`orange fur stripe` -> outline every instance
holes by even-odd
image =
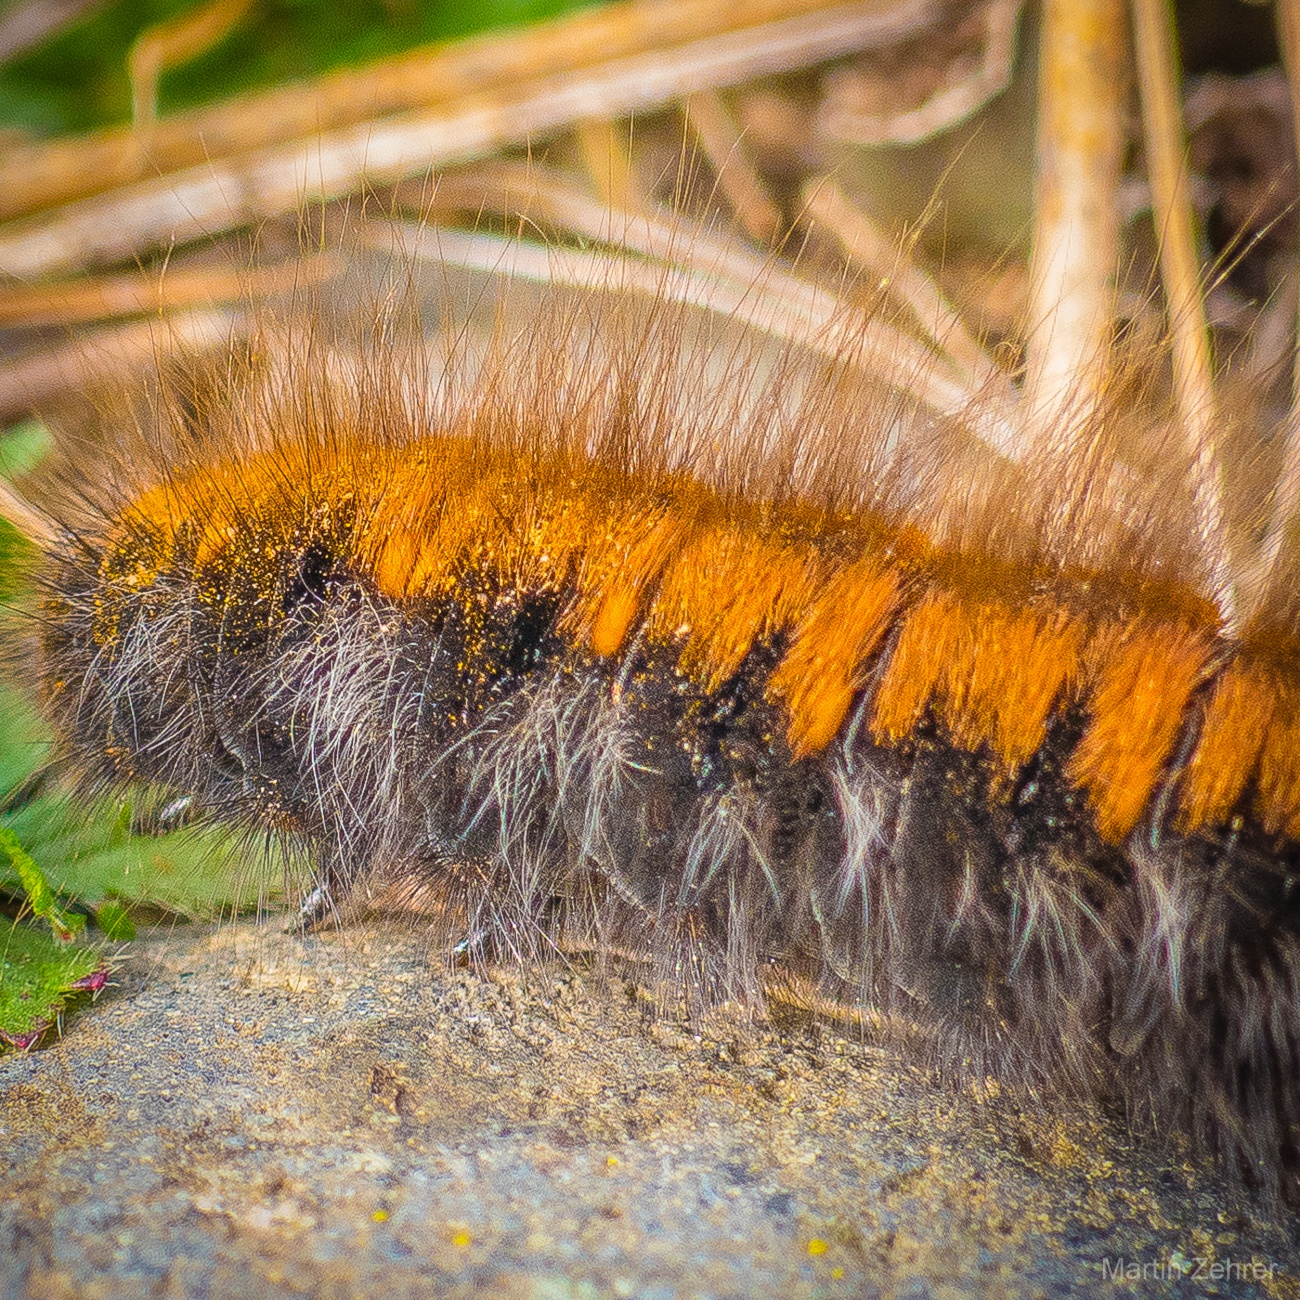
[[[448,589],[457,564],[471,554],[494,553],[499,545],[498,527],[504,511],[499,496],[514,485],[492,458],[467,456],[458,440],[426,439],[410,449],[404,463],[394,469],[384,492],[378,496],[358,541],[359,559],[371,568],[380,591],[395,598],[428,595]]]
[[[1179,827],[1186,833],[1226,823],[1256,768],[1273,715],[1276,683],[1267,671],[1238,662],[1231,664],[1219,679],[1206,709],[1198,743],[1187,770],[1180,799]]]
[[[897,642],[874,701],[871,728],[878,742],[894,746],[909,735],[922,718],[944,675],[944,666],[962,632],[958,603],[949,593],[936,593],[927,596],[905,616]]]
[[[594,654],[608,658],[620,649],[638,610],[641,585],[635,581],[621,583],[611,580],[605,595],[591,620],[589,642]]]
[[[1257,809],[1265,832],[1284,836],[1293,841],[1300,841],[1300,685],[1293,679],[1285,683],[1277,681],[1272,717],[1260,756]]]
[[[185,477],[155,486],[136,500],[125,516],[126,525],[156,531],[170,540],[183,522],[198,522],[200,529],[196,549],[196,563],[203,565],[213,558],[234,538],[236,525],[249,517],[249,505],[267,506],[285,491],[287,484],[306,478],[306,468],[296,446],[283,453],[261,453],[241,463],[210,465]]]
[[[1017,611],[999,601],[964,606],[962,634],[956,638],[946,665],[942,716],[955,742],[972,752],[987,744],[1010,771],[1015,771],[1037,751],[1045,740],[1048,715],[1063,693],[1077,680],[1084,637],[1081,622],[1061,609]]]
[[[1184,624],[1147,622],[1098,637],[1099,650],[1110,644],[1110,652],[1101,655],[1090,703],[1091,721],[1069,764],[1068,775],[1089,797],[1102,838],[1116,844],[1132,830],[1146,807],[1176,741],[1188,703],[1210,658],[1213,643],[1207,633]]]
[[[919,723],[927,706],[933,706],[954,743],[973,752],[987,745],[1010,772],[1024,764],[1043,743],[1048,716],[1064,692],[1077,680],[1084,637],[1081,621],[1058,607],[1020,611],[998,601],[969,602],[949,593],[931,593],[908,617],[877,697],[872,726],[878,740],[896,744]]]
[[[620,651],[639,612],[647,590],[658,578],[669,558],[681,545],[689,524],[679,508],[671,508],[651,497],[643,502],[619,503],[618,508],[605,511],[606,520],[603,533],[598,530],[579,564],[576,596],[561,626],[578,644],[587,643],[595,654],[606,658]]]
[[[647,629],[652,637],[664,641],[685,638],[679,666],[708,690],[716,690],[735,673],[756,640],[774,634],[798,620],[816,597],[823,567],[813,547],[787,544],[730,521],[699,528],[666,565],[662,582],[648,614]]]
[[[837,735],[861,682],[861,667],[880,642],[899,600],[900,575],[886,570],[872,557],[853,563],[835,575],[806,612],[791,645],[769,682],[769,695],[785,702],[788,712],[788,740],[795,759],[820,751]]]

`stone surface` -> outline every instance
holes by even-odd
[[[752,1027],[722,1017],[692,1031],[657,1022],[618,976],[573,971],[446,973],[416,932],[380,923],[302,938],[246,923],[156,933],[130,946],[111,989],[46,1049],[0,1061],[0,1297],[448,1296],[778,1296],[1011,1297],[1128,1294],[1300,1296],[1300,1238],[1178,1155],[1135,1148],[1105,1118],[942,1085],[893,1050],[802,1025]],[[1146,1269],[1146,1280],[1114,1281],[1119,1267]]]

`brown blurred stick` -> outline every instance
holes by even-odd
[[[905,250],[883,233],[847,196],[832,178],[820,175],[805,182],[802,193],[805,216],[822,222],[840,244],[849,263],[877,278],[895,300],[905,303],[928,338],[949,356],[973,391],[996,377],[996,372],[989,357],[942,294],[935,282],[908,258]]]
[[[1221,464],[1217,442],[1217,418],[1208,333],[1192,219],[1172,13],[1168,0],[1131,0],[1149,177],[1160,250],[1161,276],[1172,342],[1175,402],[1193,460],[1193,487],[1198,529],[1222,616],[1230,627],[1236,623],[1236,596],[1224,541]]]
[[[1036,440],[1058,439],[1067,434],[1064,423],[1083,424],[1097,405],[1109,343],[1114,302],[1113,280],[1118,258],[1116,198],[1122,157],[1125,49],[1123,0],[1045,0],[1040,44],[1039,101],[1034,245],[1032,254],[1027,412]]]
[[[0,220],[211,161],[221,174],[220,161],[318,134],[339,142],[352,126],[355,149],[370,129],[361,124],[434,109],[433,124],[455,117],[457,104],[500,105],[504,115],[485,148],[555,126],[555,114],[528,105],[569,92],[568,120],[619,116],[714,86],[729,84],[831,58],[859,49],[891,44],[925,30],[936,14],[935,0],[746,0],[745,5],[722,5],[713,0],[631,0],[528,27],[419,50],[365,67],[252,94],[153,122],[146,140],[127,129],[114,129],[75,139],[21,147],[0,158]],[[611,77],[607,69],[628,60],[625,78]],[[388,121],[375,128],[393,148]],[[647,79],[642,93],[637,93],[636,78]]]
[[[859,362],[912,384],[917,397],[935,410],[954,415],[971,406],[980,391],[945,356],[885,322],[845,308],[836,296],[785,269],[776,259],[757,255],[741,241],[724,237],[680,214],[612,209],[580,192],[563,173],[541,166],[497,162],[444,176],[435,194],[420,205],[421,214],[493,212],[547,223],[583,238],[615,244],[619,253],[582,258],[538,245],[522,246],[519,255],[503,253],[493,242],[456,243],[453,232],[439,231],[442,244],[498,258],[526,278],[599,290],[613,279],[638,292],[656,290],[709,311],[728,313],[771,335],[836,356],[852,354]],[[624,256],[629,251],[660,265],[648,266]],[[427,240],[413,242],[424,256],[431,246]],[[490,262],[466,262],[490,271]]]
[[[860,312],[845,311],[838,301],[803,283],[792,289],[791,279],[770,267],[759,270],[759,280],[734,278],[705,263],[647,261],[617,253],[547,246],[539,243],[419,224],[368,223],[356,232],[365,244],[383,250],[400,249],[401,255],[552,286],[644,296],[659,302],[672,302],[716,314],[778,339],[868,369],[879,376],[892,377],[895,388],[938,413],[954,415],[964,412],[974,400],[971,391],[937,365],[935,355],[913,340]]]
[[[134,42],[127,58],[132,91],[133,127],[138,130],[142,127],[152,128],[157,116],[157,89],[160,76],[169,69],[181,65],[221,41],[252,7],[254,0],[210,0],[198,8],[147,28]]]
[[[123,375],[153,367],[167,348],[178,344],[187,348],[204,349],[225,344],[239,330],[241,318],[235,310],[202,309],[171,314],[164,320],[147,320],[118,325],[80,338],[64,346],[7,362],[0,372],[0,422],[29,413],[63,391],[100,382],[120,380]],[[19,522],[1,508],[0,513],[15,523]]]
[[[975,67],[969,66],[969,52],[963,60],[962,74],[956,82],[946,79],[922,103],[908,108],[888,108],[872,102],[869,77],[865,102],[862,93],[863,71],[851,63],[829,72],[825,78],[821,105],[817,113],[816,130],[827,137],[848,143],[872,145],[921,143],[972,117],[1011,83],[1016,59],[1017,31],[1023,0],[984,0],[979,6],[983,23],[983,41]]]
[[[575,130],[585,166],[597,193],[606,205],[623,209],[631,209],[640,205],[641,197],[635,184],[628,144],[630,131],[621,129],[610,119],[588,120],[576,124]]]
[[[144,272],[33,286],[0,287],[0,327],[33,327],[81,324],[110,318],[155,313],[223,302],[248,301],[319,283],[338,272],[342,259],[332,254],[321,254],[245,271],[221,267],[170,267],[163,273]]]
[[[710,90],[692,95],[685,105],[686,119],[696,135],[716,174],[718,186],[749,236],[761,245],[770,245],[780,233],[783,215],[746,155],[740,131],[728,107],[716,91]]]
[[[20,0],[8,6],[0,17],[0,65],[15,59],[30,49],[45,42],[65,28],[81,20],[103,5],[106,0]]]
[[[1292,379],[1292,398],[1284,435],[1283,456],[1270,516],[1257,560],[1257,567],[1252,584],[1253,593],[1257,598],[1265,595],[1270,580],[1277,567],[1287,535],[1300,513],[1300,321],[1298,319],[1295,340],[1295,360]],[[1300,0],[1277,0],[1277,19],[1282,56],[1291,98],[1294,120],[1300,123]],[[1294,140],[1300,163],[1300,132]]]
[[[74,204],[53,213],[0,227],[0,274],[27,276],[123,260],[151,249],[208,236],[373,184],[386,184],[457,161],[464,161],[584,119],[618,117],[661,106],[705,85],[728,84],[782,68],[801,66],[896,36],[906,24],[918,21],[913,10],[887,12],[889,0],[861,0],[759,25],[739,27],[667,48],[655,30],[635,52],[573,72],[553,71],[483,93],[469,93],[431,113],[357,125],[329,134],[212,162]],[[617,7],[620,14],[645,16],[643,10],[690,8],[686,0]]]

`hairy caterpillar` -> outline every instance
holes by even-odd
[[[1293,578],[1282,572],[1242,633],[1225,630],[1192,539],[1185,456],[1143,427],[1142,407],[1105,410],[1054,443],[1007,461],[971,437],[983,414],[938,415],[856,358],[866,322],[847,311],[831,353],[758,344],[684,306],[630,304],[612,283],[605,292],[549,297],[521,330],[500,324],[482,357],[468,343],[440,357],[400,309],[382,310],[351,340],[323,315],[288,331],[276,366],[231,365],[201,392],[173,381],[141,432],[118,428],[99,487],[50,507],[61,526],[51,556],[39,672],[48,709],[93,786],[150,778],[196,798],[209,815],[307,843],[318,866],[309,922],[381,888],[403,890],[442,917],[450,945],[525,958],[573,945],[634,952],[653,964],[655,986],[703,1007],[729,999],[757,1009],[772,969],[810,980],[834,1001],[922,1026],[944,1068],[1117,1100],[1139,1126],[1186,1131],[1267,1195],[1300,1191],[1300,700]],[[1156,439],[1141,482],[1123,470],[1138,432]]]

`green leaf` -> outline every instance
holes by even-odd
[[[108,980],[102,954],[90,947],[60,943],[39,928],[17,922],[0,921],[0,1043],[20,1048],[31,1047],[64,1009],[71,997],[80,992],[96,992]]]
[[[84,927],[85,917],[65,912],[37,864],[23,848],[18,839],[9,828],[0,824],[0,852],[7,856],[34,915],[48,922],[59,939],[69,940]]]
[[[0,518],[0,605],[11,606],[24,588],[26,575],[37,556],[37,550],[18,529],[6,519]]]
[[[61,795],[38,797],[0,819],[0,828],[7,828],[43,865],[50,887],[59,895],[97,909],[110,899],[129,909],[161,910],[190,919],[210,919],[223,914],[253,910],[281,893],[281,880],[242,848],[241,840],[216,827],[190,827],[159,835],[129,834],[130,802],[105,799],[79,804]],[[12,874],[7,882],[0,870],[0,886],[13,884]]]
[[[95,925],[109,941],[127,941],[136,938],[136,929],[127,912],[120,902],[108,900],[98,906],[95,912]]]
[[[38,554],[31,542],[6,519],[0,519],[0,605],[13,605],[23,591],[27,577]],[[49,432],[44,425],[34,421],[27,421],[0,435],[0,475],[11,479],[23,475],[32,469],[48,449],[50,442]]]
[[[19,787],[48,760],[51,744],[48,728],[27,698],[15,688],[0,684],[0,801],[7,801]]]
[[[52,447],[52,436],[47,426],[38,420],[26,420],[8,429],[0,437],[0,474],[11,480],[18,478],[34,469]]]

